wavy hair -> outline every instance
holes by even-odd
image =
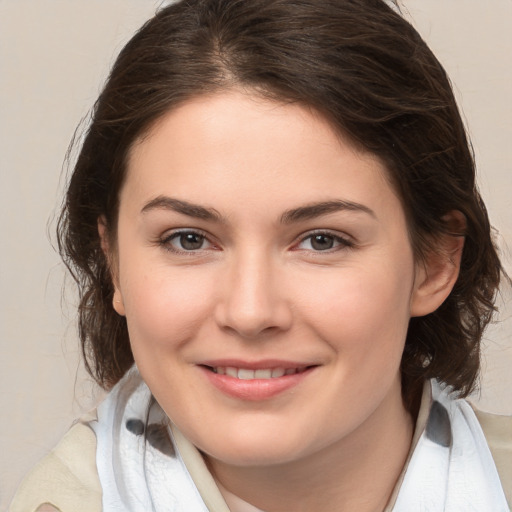
[[[383,159],[407,216],[412,245],[417,259],[436,249],[436,239],[451,232],[442,217],[449,211],[460,210],[466,219],[465,238],[460,274],[451,294],[433,314],[411,319],[401,365],[405,404],[409,404],[424,380],[434,377],[452,386],[463,397],[474,388],[480,365],[480,342],[484,328],[491,319],[502,268],[492,238],[487,213],[476,186],[472,151],[445,70],[413,27],[382,0],[183,0],[163,8],[137,32],[122,50],[93,109],[92,117],[71,176],[58,227],[59,251],[79,286],[79,334],[88,371],[106,389],[117,382],[133,362],[126,322],[112,308],[113,286],[108,262],[101,248],[97,225],[100,215],[106,220],[109,236],[115,242],[120,187],[125,177],[127,156],[133,143],[165,113],[194,96],[240,86],[268,98],[301,103],[316,109],[359,147]]]

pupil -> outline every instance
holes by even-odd
[[[313,248],[317,250],[327,250],[332,248],[334,243],[333,237],[324,235],[315,235],[313,238],[311,243]]]
[[[203,241],[203,237],[200,235],[192,233],[187,233],[180,236],[180,242],[183,248],[187,250],[193,250],[200,249],[202,245]]]

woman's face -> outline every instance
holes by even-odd
[[[132,149],[125,183],[121,191],[117,245],[115,309],[126,317],[134,356],[142,376],[170,418],[194,444],[215,460],[237,465],[262,465],[293,461],[336,446],[365,429],[370,433],[384,415],[401,408],[399,367],[409,320],[416,306],[416,271],[403,210],[379,159],[359,151],[337,134],[323,118],[303,106],[279,104],[233,91],[193,99],[164,116]]]

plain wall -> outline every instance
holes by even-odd
[[[161,2],[152,0],[0,0],[0,230],[2,241],[0,268],[0,403],[2,414],[0,437],[0,510],[4,510],[23,474],[58,441],[76,416],[93,405],[100,395],[80,367],[74,320],[75,298],[71,284],[63,295],[64,269],[47,237],[47,223],[52,236],[65,177],[62,171],[64,156],[75,128],[93,104],[114,57],[136,28],[152,14]],[[498,239],[508,271],[512,273],[511,243],[512,237],[512,179],[511,175],[512,107],[512,1],[502,0],[405,0],[405,14],[415,25],[448,70],[469,127],[480,172],[480,186],[492,220],[499,232]],[[492,327],[486,335],[481,395],[475,397],[481,408],[512,415],[512,295],[510,289],[503,289],[501,324]]]

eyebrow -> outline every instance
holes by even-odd
[[[208,208],[185,201],[165,196],[159,196],[150,201],[142,208],[141,213],[146,213],[152,210],[158,209],[174,211],[197,219],[219,222],[223,219],[222,218],[218,211],[212,208]]]
[[[340,211],[348,211],[361,212],[369,215],[374,218],[376,218],[374,211],[364,205],[350,201],[338,200],[330,200],[327,201],[315,203],[289,210],[283,213],[281,217],[281,223],[286,224],[315,218],[324,215]]]
[[[320,216],[340,211],[352,211],[365,213],[376,219],[375,213],[371,209],[364,205],[350,201],[340,200],[329,200],[310,204],[289,210],[285,211],[280,218],[281,224],[289,224],[300,221],[312,219]],[[152,210],[170,210],[194,218],[215,222],[221,222],[225,220],[222,216],[216,209],[204,207],[193,203],[166,196],[158,196],[150,201],[142,208],[141,213],[146,213]]]

